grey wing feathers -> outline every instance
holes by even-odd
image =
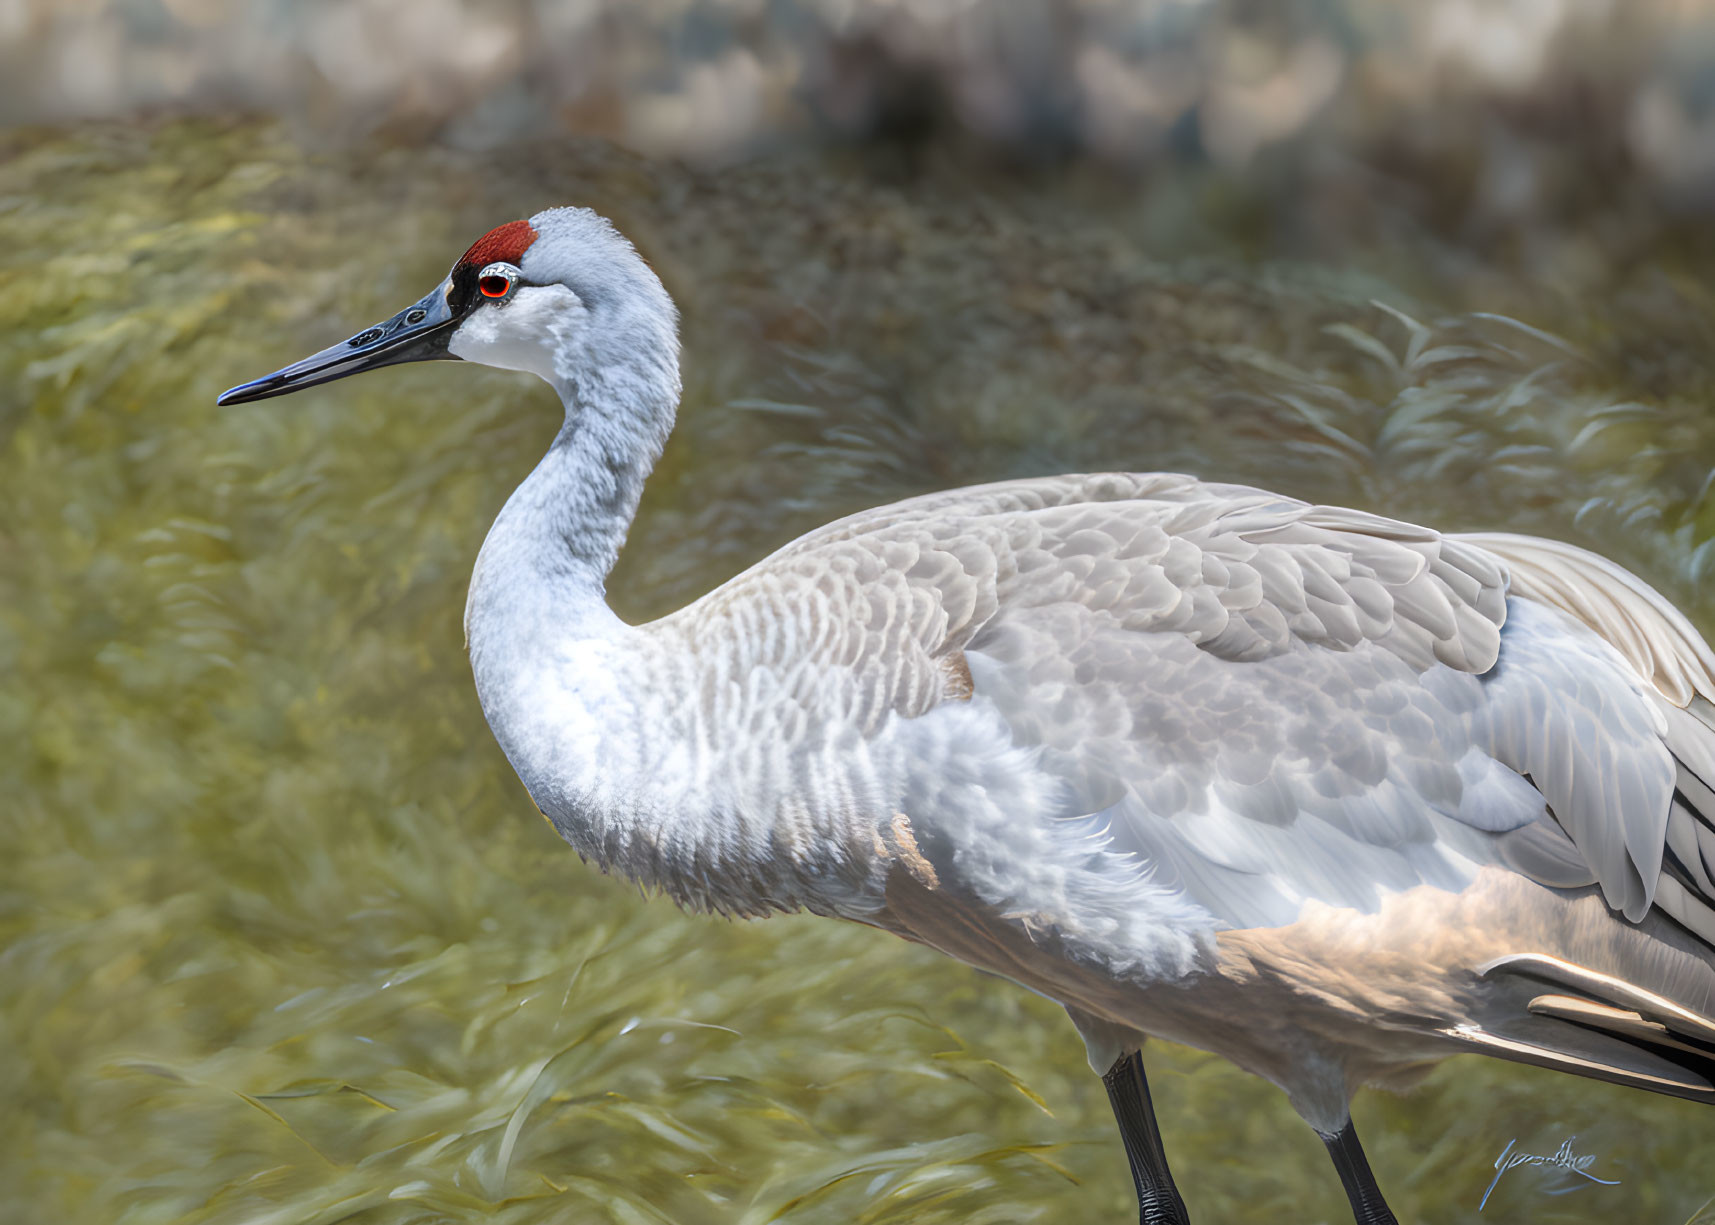
[[[946,699],[968,696],[969,679],[959,648],[996,610],[997,556],[988,542],[976,537],[937,543],[925,534],[899,531],[854,540],[833,538],[814,551],[791,547],[779,551],[696,602],[648,627],[657,634],[682,634],[688,645],[664,652],[667,657],[713,658],[704,675],[726,668],[743,675],[769,674],[788,701],[802,708],[801,731],[850,725],[869,735],[890,715],[919,716]],[[746,690],[729,675],[724,710],[719,694],[704,699],[718,725],[739,717]]]
[[[1357,906],[1429,878],[1454,886],[1446,844],[1530,819],[1529,786],[1441,742],[1445,695],[1427,694],[1414,678],[1427,669],[1455,672],[1470,683],[1496,660],[1505,611],[1505,570],[1485,552],[1404,523],[1181,476],[1108,474],[1021,481],[934,494],[853,516],[809,533],[659,626],[679,625],[697,643],[721,633],[747,669],[790,678],[774,688],[826,703],[795,725],[855,724],[867,734],[892,715],[913,717],[974,694],[1005,720],[1012,744],[1033,754],[1065,794],[1063,817],[1095,816],[1114,832],[1115,848],[1145,855],[1162,879],[1231,921],[1277,921],[1310,895]],[[738,718],[738,686],[728,683],[733,712],[710,718],[718,726]]]
[[[889,713],[914,716],[959,693],[960,651],[998,616],[1075,609],[1119,630],[1182,634],[1211,654],[1231,660],[1259,659],[1303,641],[1343,651],[1373,640],[1421,667],[1435,660],[1476,672],[1493,664],[1504,614],[1503,571],[1479,550],[1449,543],[1432,532],[1359,512],[1322,508],[1238,486],[1210,485],[1185,476],[1103,474],[1008,482],[915,498],[843,519],[801,537],[694,604],[657,624],[664,630],[725,622],[753,666],[851,670],[849,714],[868,730]]]
[[[1654,904],[1709,943],[1715,944],[1715,705],[1715,652],[1667,599],[1612,561],[1561,542],[1504,534],[1471,534],[1460,537],[1500,557],[1509,567],[1513,593],[1568,613],[1616,650],[1656,692],[1655,706],[1663,725],[1660,739],[1670,756],[1672,792],[1665,814],[1623,807],[1605,814],[1606,822],[1638,832],[1639,842],[1655,837],[1661,846],[1649,884]]]
[[[1662,595],[1609,559],[1561,542],[1501,533],[1470,533],[1454,538],[1485,550],[1505,562],[1511,573],[1511,592],[1560,609],[1580,620],[1621,653],[1661,694],[1677,707],[1686,707],[1695,696],[1715,697],[1715,653],[1685,618]]]
[[[1100,611],[1128,630],[1180,632],[1223,659],[1252,659],[1280,652],[1294,640],[1341,649],[1376,640],[1416,666],[1436,661],[1477,673],[1493,665],[1505,612],[1505,569],[1486,553],[1424,528],[1357,511],[1312,505],[1245,487],[1207,483],[1173,474],[1096,474],[999,483],[922,496],[834,522],[791,543],[763,564],[773,566],[811,555],[826,558],[849,546],[876,552],[905,541],[918,552],[924,578],[936,554],[945,554],[943,595],[960,598],[960,569],[979,583],[992,571],[995,601],[977,600],[983,612],[1065,603]]]
[[[976,691],[1001,707],[1016,740],[1063,774],[1076,806],[1103,819],[1190,891],[1266,918],[1308,896],[1361,905],[1373,891],[1447,876],[1447,854],[1501,862],[1559,888],[1599,882],[1609,903],[1637,921],[1653,904],[1715,942],[1715,654],[1662,598],[1617,566],[1570,546],[1508,535],[1450,536],[1372,515],[1169,474],[1106,474],[1014,481],[926,495],[839,520],[801,538],[669,621],[731,614],[754,662],[841,674],[842,715],[869,729],[891,714],[915,716]]]
[[[925,496],[829,524],[777,553],[736,584],[794,613],[820,669],[847,670],[866,727],[891,714],[926,715],[942,702],[974,700],[998,713],[1007,737],[1061,783],[1063,810],[1043,814],[1057,829],[1145,865],[1150,885],[1179,892],[1227,928],[1283,926],[1304,916],[1306,901],[1375,914],[1389,895],[1427,884],[1459,893],[1483,865],[1504,865],[1583,904],[1596,923],[1566,947],[1614,974],[1528,952],[1479,967],[1491,992],[1484,1012],[1441,1032],[1491,1054],[1703,1100],[1715,1100],[1715,961],[1715,653],[1663,598],[1617,565],[1568,545],[1507,535],[1446,536],[1404,523],[1181,476],[1116,474],[1019,481]],[[1531,949],[1550,912],[1501,916]]]

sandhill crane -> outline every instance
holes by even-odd
[[[857,514],[807,534],[671,616],[630,626],[608,609],[603,589],[680,398],[676,309],[657,277],[608,221],[569,207],[498,227],[474,243],[435,290],[390,320],[219,398],[243,404],[393,363],[451,357],[538,374],[560,394],[565,420],[544,458],[501,510],[477,558],[465,618],[476,686],[488,723],[537,804],[577,851],[690,907],[746,916],[803,909],[879,927],[1005,977],[1065,1005],[1110,1093],[1146,1223],[1188,1220],[1163,1152],[1138,1051],[1148,1034],[1212,1051],[1277,1084],[1328,1146],[1359,1223],[1393,1222],[1349,1120],[1352,1092],[1453,1053],[1474,1051],[1698,1100],[1715,1096],[1715,653],[1662,597],[1614,563],[1564,544],[1512,535],[1460,535],[1176,474],[1101,474],[1018,480],[933,494]]]

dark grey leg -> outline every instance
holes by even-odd
[[[1103,1077],[1118,1124],[1139,1200],[1141,1225],[1189,1225],[1189,1218],[1183,1201],[1171,1177],[1139,1053],[1133,1052],[1119,1058]]]
[[[1355,1132],[1353,1123],[1349,1120],[1338,1133],[1331,1135],[1319,1132],[1331,1156],[1349,1198],[1357,1225],[1398,1225],[1397,1219],[1388,1207],[1377,1184]]]

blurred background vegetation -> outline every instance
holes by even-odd
[[[1531,530],[1607,551],[1714,626],[1715,12],[1690,0],[1066,0],[276,0],[0,0],[0,1070],[0,1221],[25,1223],[1042,1222],[1136,1219],[1104,1096],[1068,1023],[1046,1002],[873,932],[800,917],[744,925],[687,916],[583,867],[538,818],[481,723],[458,626],[468,567],[491,517],[552,436],[558,408],[540,385],[473,366],[410,367],[279,402],[216,411],[214,394],[351,332],[419,296],[478,232],[555,203],[592,204],[639,241],[684,310],[686,405],[611,588],[628,617],[670,610],[802,530],[865,504],[970,481],[1081,468],[1179,469],[1454,527]],[[1715,1192],[1715,1120],[1688,1104],[1466,1057],[1404,1095],[1364,1093],[1355,1110],[1374,1164],[1403,1221],[1687,1222]],[[1206,1223],[1349,1220],[1321,1147],[1274,1090],[1198,1053],[1159,1045],[1147,1052],[1168,1145],[1195,1218]],[[1475,1212],[1503,1145],[1550,1153],[1570,1134],[1618,1186],[1576,1189],[1518,1170]]]

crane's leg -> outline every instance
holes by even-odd
[[[1141,1225],[1189,1225],[1188,1213],[1170,1174],[1139,1051],[1122,1054],[1103,1077],[1120,1131],[1139,1200]]]
[[[1349,1117],[1339,1132],[1332,1134],[1318,1132],[1330,1153],[1350,1201],[1357,1225],[1398,1225],[1397,1219],[1388,1207],[1377,1184],[1358,1139],[1352,1122]]]

